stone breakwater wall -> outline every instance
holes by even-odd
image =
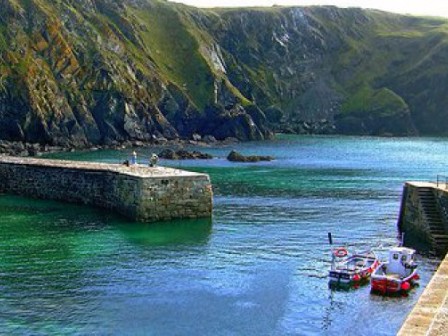
[[[179,218],[193,218],[210,217],[212,212],[212,189],[209,176],[205,174],[194,173],[165,167],[126,166],[113,164],[9,157],[0,157],[0,192],[16,194],[31,197],[64,201],[91,205],[113,210],[135,221],[158,221]]]
[[[442,257],[448,252],[448,190],[445,185],[439,187],[436,183],[428,182],[406,182],[403,188],[401,207],[398,223],[399,230],[404,233],[404,242],[406,246],[410,246],[422,251],[431,251]]]

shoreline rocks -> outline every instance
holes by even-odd
[[[239,141],[233,138],[229,138],[222,140],[217,140],[210,136],[207,136],[200,141],[196,141],[185,139],[180,139],[168,140],[164,138],[159,138],[148,141],[125,141],[121,142],[115,141],[105,144],[99,144],[88,146],[53,146],[48,144],[32,143],[14,141],[0,140],[0,156],[14,156],[29,157],[40,156],[44,154],[63,152],[88,151],[104,150],[105,149],[120,150],[128,148],[142,148],[154,146],[157,147],[171,146],[181,148],[185,146],[192,145],[201,147],[220,146],[237,143]],[[195,151],[190,156],[194,159],[211,159],[206,154]],[[180,153],[180,156],[184,155],[188,156],[188,154]]]

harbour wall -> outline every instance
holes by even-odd
[[[430,182],[406,182],[403,189],[401,208],[398,223],[399,231],[404,234],[404,245],[415,248],[421,252],[430,252],[439,256],[444,257],[448,251],[448,190],[445,185],[440,185]]]
[[[212,212],[212,188],[208,175],[163,167],[148,167],[136,165],[127,166],[115,164],[10,157],[0,157],[0,192],[15,194],[44,199],[50,199],[96,206],[112,210],[129,218],[136,221],[152,222],[180,218],[195,218],[210,217]]]
[[[439,336],[448,334],[448,215],[448,192],[447,183],[418,182],[406,182],[403,188],[402,200],[400,214],[398,223],[399,229],[404,235],[404,245],[416,248],[421,252],[430,252],[444,258],[427,286],[402,326],[398,334],[400,336],[412,335],[417,336]]]
[[[405,321],[400,330],[397,336],[406,336],[410,335],[417,336],[443,336],[448,334],[448,254],[439,266],[437,271],[434,275]]]

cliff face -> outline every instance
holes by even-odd
[[[242,140],[268,139],[274,130],[297,132],[407,135],[412,134],[445,134],[444,122],[447,118],[448,21],[406,17],[379,12],[328,7],[219,10],[204,10],[153,0],[59,0],[0,0],[0,139],[79,147],[128,140],[149,140],[162,136],[166,138],[189,137],[194,133],[213,135],[217,138],[236,137]]]
[[[307,8],[285,8],[238,10],[221,10],[218,16],[207,28],[212,31],[223,51],[230,80],[249,99],[256,102],[266,114],[272,128],[301,133],[307,132],[384,135],[445,134],[448,97],[441,93],[447,90],[448,60],[448,20],[416,18],[358,9],[339,9],[332,7],[311,7]]]
[[[0,6],[5,13],[0,20],[0,133],[1,139],[45,143],[67,146],[86,146],[90,144],[129,140],[149,140],[154,137],[172,138],[190,135],[195,132],[214,135],[219,138],[236,137],[244,140],[265,138],[272,135],[265,125],[265,116],[257,107],[239,94],[214,67],[212,56],[217,58],[213,43],[188,21],[188,17],[174,6],[157,2],[127,2],[104,0],[71,0],[57,1],[35,0],[0,0]]]

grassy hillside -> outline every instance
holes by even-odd
[[[129,140],[149,140],[159,137],[189,137],[194,133],[214,135],[218,138],[237,137],[243,140],[262,139],[271,136],[271,130],[312,133],[390,134],[395,135],[426,134],[447,134],[444,126],[448,119],[448,20],[410,17],[370,10],[340,9],[334,7],[223,9],[204,10],[157,0],[1,0],[2,14],[0,18],[0,138],[6,140],[45,143],[79,147],[100,143],[117,143]]]

